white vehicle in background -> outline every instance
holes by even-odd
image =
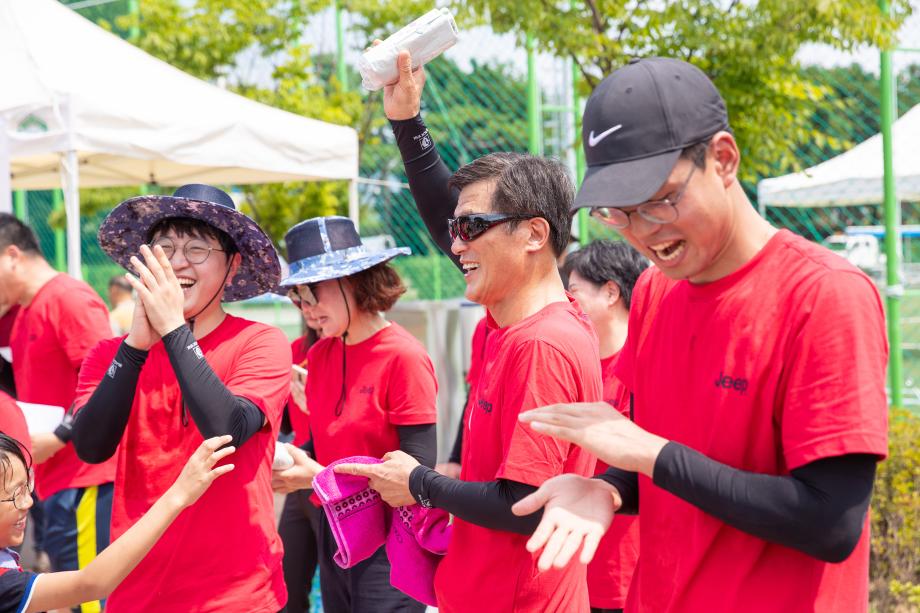
[[[848,234],[836,234],[828,237],[821,243],[826,247],[837,253],[859,268],[869,273],[879,274],[885,269],[885,255],[881,250],[878,238],[871,234],[849,234],[851,228],[847,228]]]

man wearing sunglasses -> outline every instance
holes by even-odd
[[[522,518],[511,514],[511,506],[549,478],[565,473],[593,475],[594,458],[573,445],[533,433],[516,419],[521,411],[551,403],[601,400],[599,344],[590,322],[564,288],[555,262],[568,243],[573,186],[564,168],[557,162],[515,153],[498,153],[479,158],[451,175],[427,139],[417,138],[425,130],[418,115],[420,88],[399,100],[392,85],[385,93],[385,108],[393,124],[418,208],[437,243],[464,272],[467,298],[487,307],[490,330],[483,365],[466,414],[460,480],[452,479],[420,465],[402,452],[389,453],[383,465],[341,465],[336,471],[368,476],[372,485],[390,505],[418,504],[443,508],[455,516],[450,547],[437,572],[434,585],[440,611],[491,611],[585,611],[589,605],[584,565],[539,572],[534,557],[523,547],[539,521],[540,514]]]
[[[549,406],[520,416],[534,431],[578,444],[612,467],[598,480],[568,475],[550,481],[514,509],[523,516],[544,507],[542,522],[527,548],[541,553],[540,569],[566,567],[580,549],[580,562],[590,562],[599,538],[615,513],[641,513],[639,562],[627,600],[626,611],[864,611],[868,610],[869,505],[876,463],[887,454],[887,411],[884,378],[887,355],[883,312],[877,289],[867,276],[838,256],[788,231],[776,229],[755,212],[738,179],[740,156],[721,95],[701,70],[677,59],[651,58],[632,61],[605,79],[588,99],[583,120],[584,145],[589,169],[574,206],[590,208],[594,217],[613,226],[655,264],[635,284],[627,341],[614,371],[631,393],[634,423],[599,404]]]

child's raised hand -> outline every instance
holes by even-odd
[[[234,452],[236,448],[232,446],[220,448],[233,440],[229,434],[205,440],[188,460],[179,476],[170,488],[181,506],[186,507],[191,505],[199,499],[215,479],[235,469],[233,463],[215,467],[216,463]]]

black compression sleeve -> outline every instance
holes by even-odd
[[[452,216],[457,204],[459,191],[448,188],[447,182],[452,174],[438,153],[431,136],[420,115],[408,120],[390,121],[403,161],[410,189],[420,215],[436,245],[459,267],[458,258],[451,251],[452,240],[448,232],[446,220]]]
[[[595,477],[615,487],[619,492],[622,502],[621,506],[616,512],[617,514],[634,515],[639,512],[638,475],[634,472],[629,472],[609,466],[605,472]]]
[[[841,562],[851,554],[860,538],[872,491],[877,458],[871,455],[851,454],[818,460],[791,471],[791,476],[766,475],[743,471],[722,464],[678,443],[670,442],[660,452],[653,471],[653,480],[655,484],[730,525],[757,537],[795,549],[826,562]]]
[[[490,482],[470,482],[454,479],[441,475],[432,469],[420,466],[414,469],[410,475],[409,485],[410,491],[419,504],[443,509],[465,521],[490,529],[501,530],[526,535],[532,534],[542,517],[542,510],[527,516],[520,517],[511,513],[511,506],[536,490],[534,486],[504,479]]]
[[[177,378],[185,403],[200,433],[206,438],[228,434],[234,438],[230,444],[238,448],[262,427],[265,419],[260,409],[249,399],[232,394],[214,372],[201,352],[189,327],[185,324],[163,336],[163,342]]]
[[[108,370],[85,405],[76,412],[72,426],[72,440],[78,457],[83,461],[89,463],[101,463],[113,456],[121,439],[128,421],[140,372],[146,360],[148,353],[130,346],[123,340]]]
[[[462,456],[462,447],[464,428],[464,415],[461,414],[455,439],[447,462],[461,464]]]
[[[433,467],[437,457],[437,440],[435,424],[421,424],[423,425],[397,426],[397,430],[401,450],[412,456],[423,466]]]

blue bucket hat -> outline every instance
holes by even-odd
[[[98,234],[98,243],[110,258],[131,271],[130,257],[139,254],[140,246],[147,242],[149,230],[159,221],[169,218],[184,218],[198,220],[224,232],[230,237],[241,256],[241,263],[235,275],[227,282],[223,297],[224,302],[238,301],[274,291],[281,276],[281,269],[276,251],[270,239],[254,221],[237,210],[231,196],[219,189],[208,185],[190,184],[178,188],[172,196],[150,195],[135,197],[121,203],[110,212],[101,225]]]
[[[289,275],[279,284],[283,288],[346,277],[388,261],[399,255],[409,255],[412,251],[406,247],[394,248],[372,252],[363,245],[351,219],[338,216],[327,216],[308,219],[292,227],[285,235],[289,264]]]

